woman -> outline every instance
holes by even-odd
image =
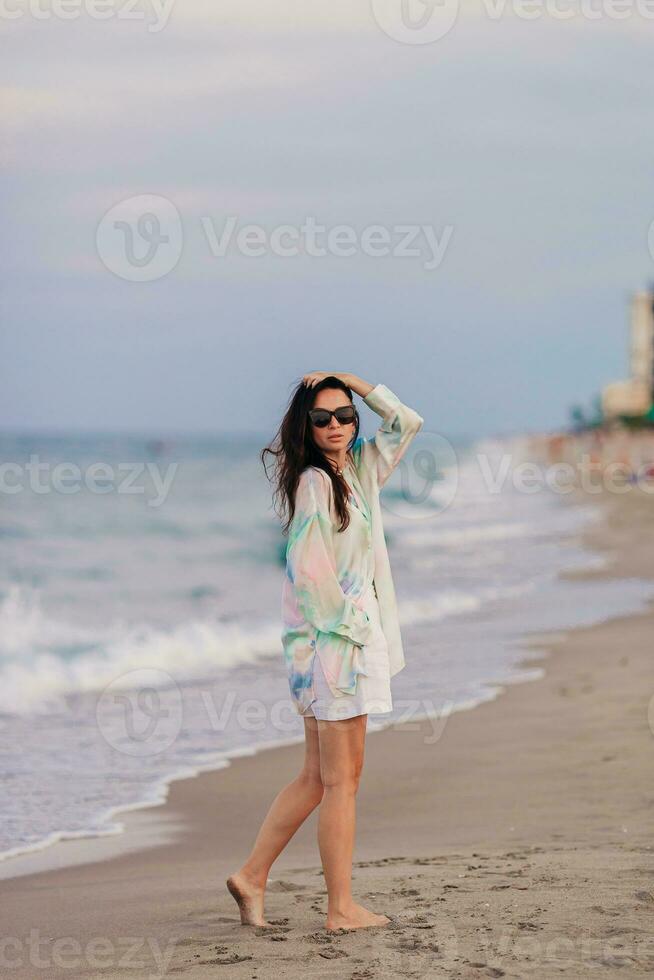
[[[296,389],[273,444],[262,451],[276,457],[275,497],[282,503],[288,539],[282,601],[283,621],[282,639],[292,698],[298,713],[304,716],[305,756],[302,772],[274,799],[245,864],[226,881],[228,889],[238,903],[243,924],[265,926],[264,895],[270,867],[299,827],[319,805],[318,843],[328,893],[327,930],[383,926],[391,920],[356,903],[351,893],[352,861],[355,829],[355,799],[362,767],[367,715],[392,711],[390,678],[405,666],[395,596],[382,523],[379,492],[424,421],[383,384],[372,385],[351,374],[313,372],[306,375]],[[384,420],[372,439],[359,438],[359,416],[351,398],[353,391]]]

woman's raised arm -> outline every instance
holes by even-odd
[[[377,466],[378,486],[382,487],[400,461],[410,443],[424,424],[424,420],[417,412],[401,402],[397,395],[382,383],[370,388],[363,397],[364,403],[384,419],[372,439],[358,438],[352,449],[355,460],[360,452],[359,465],[364,468],[372,466]]]
[[[383,422],[372,439],[358,438],[351,450],[358,466],[365,468],[376,465],[379,487],[383,487],[404,454],[409,444],[424,424],[424,419],[415,411],[406,405],[384,384],[373,385],[357,376],[349,373],[335,372],[328,373],[315,371],[304,375],[304,383],[311,388],[328,376],[335,376],[341,380],[363,399],[364,403],[383,418]]]

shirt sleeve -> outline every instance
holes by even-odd
[[[328,475],[309,467],[301,475],[296,495],[296,508],[289,532],[287,552],[287,573],[293,583],[298,605],[306,620],[322,632],[336,634],[359,646],[369,643],[372,636],[372,626],[367,612],[343,592],[337,573],[337,566],[333,543],[334,528],[330,513],[330,499],[331,487]]]
[[[361,463],[363,467],[376,466],[379,487],[383,486],[397,466],[409,445],[424,423],[424,419],[415,411],[402,403],[396,394],[383,384],[377,384],[363,399],[364,403],[383,418],[382,423],[372,439],[360,439]]]

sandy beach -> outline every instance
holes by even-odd
[[[553,636],[535,636],[525,643],[527,665],[545,670],[539,679],[507,686],[497,698],[441,721],[393,727],[369,736],[360,794],[354,886],[357,899],[395,918],[390,927],[334,935],[324,932],[325,892],[315,839],[316,817],[309,819],[273,869],[266,911],[277,927],[260,931],[242,927],[223,880],[243,860],[270,800],[299,767],[303,747],[294,744],[236,760],[229,768],[173,783],[165,805],[124,815],[125,834],[111,839],[59,843],[41,854],[12,862],[21,877],[0,881],[3,927],[3,976],[19,978],[229,977],[262,980],[280,973],[287,977],[535,977],[640,976],[654,973],[654,829],[652,644],[654,610]],[[607,555],[606,567],[583,576],[654,576],[654,498],[635,489],[632,494],[604,496],[605,521],[586,534],[587,545]],[[49,864],[52,870],[26,873]]]

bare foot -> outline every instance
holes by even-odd
[[[238,905],[240,913],[242,925],[251,925],[261,927],[267,927],[272,925],[264,918],[264,889],[254,885],[238,872],[226,879],[226,886]]]
[[[344,913],[328,913],[326,929],[330,931],[341,929],[351,929],[377,927],[387,925],[391,920],[387,916],[374,913],[364,907],[354,903]]]

